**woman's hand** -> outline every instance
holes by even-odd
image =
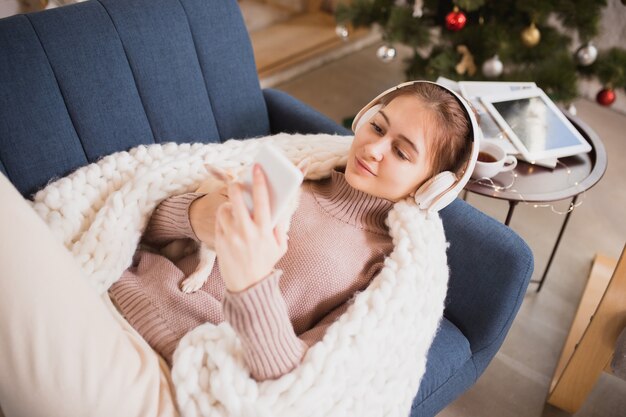
[[[219,206],[228,200],[226,186],[223,189],[207,194],[193,201],[189,208],[189,220],[192,228],[199,240],[211,247],[215,247],[215,233],[217,210]]]
[[[215,247],[223,280],[227,289],[232,292],[239,292],[255,284],[271,273],[275,265],[287,250],[287,233],[281,225],[273,228],[271,223],[269,193],[265,176],[260,165],[256,164],[253,168],[253,184],[252,189],[254,210],[251,216],[244,202],[241,185],[235,183],[230,185],[228,191],[230,201],[223,204],[218,208],[216,223],[216,236]]]

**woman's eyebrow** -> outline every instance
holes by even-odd
[[[415,143],[403,135],[399,133],[398,138],[408,143],[413,150],[417,153],[419,153],[419,151]],[[381,110],[379,112],[383,117],[388,125],[391,126],[391,124],[386,114]]]

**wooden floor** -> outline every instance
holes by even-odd
[[[609,160],[608,170],[600,183],[581,197],[583,202],[573,213],[542,292],[536,293],[532,284],[510,332],[498,354],[476,384],[468,391],[440,413],[439,417],[559,417],[569,415],[545,404],[550,383],[596,253],[617,259],[626,240],[626,222],[623,215],[626,210],[626,116],[581,98],[575,102],[579,116],[592,127],[604,142]],[[275,86],[293,95],[339,122],[344,118],[352,116],[373,97],[385,89],[405,80],[401,58],[409,52],[399,48],[399,58],[388,64],[381,63],[375,55],[378,44],[327,64],[298,77]],[[510,225],[530,244],[536,259],[534,279],[540,278],[564,217],[547,208],[535,208],[530,205],[519,204]],[[576,413],[575,417],[626,417],[626,382],[608,374],[603,374],[583,407]],[[506,214],[506,203],[470,194],[468,202],[503,222]],[[555,204],[555,211],[565,211],[568,202]]]

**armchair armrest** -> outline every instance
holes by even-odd
[[[266,103],[270,125],[270,133],[274,134],[283,132],[288,133],[322,133],[346,135],[352,135],[351,131],[341,126],[331,119],[304,103],[284,92],[274,89],[264,89],[263,94]]]
[[[451,243],[448,252],[448,260],[450,271],[449,287],[444,314],[446,318],[456,325],[468,339],[478,377],[485,369],[502,344],[522,303],[533,271],[534,263],[533,255],[529,247],[513,230],[469,205],[458,198],[454,203],[442,210],[441,214],[447,239]]]

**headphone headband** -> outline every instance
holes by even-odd
[[[477,120],[470,106],[464,98],[454,91],[447,87],[437,83],[429,81],[409,81],[397,85],[381,93],[360,110],[355,117],[352,124],[352,129],[355,134],[360,120],[367,111],[380,104],[381,99],[391,93],[404,87],[418,83],[425,83],[435,85],[450,93],[460,104],[470,122],[470,126],[469,139],[472,143],[470,158],[465,166],[463,174],[459,180],[454,176],[454,180],[445,181],[441,181],[442,173],[438,174],[430,180],[425,183],[416,193],[415,198],[420,208],[431,212],[438,211],[452,202],[461,191],[470,179],[473,170],[477,159],[481,134]],[[436,184],[440,187],[446,188],[441,190],[437,189],[434,193],[431,186]],[[446,173],[454,175],[448,171]]]

